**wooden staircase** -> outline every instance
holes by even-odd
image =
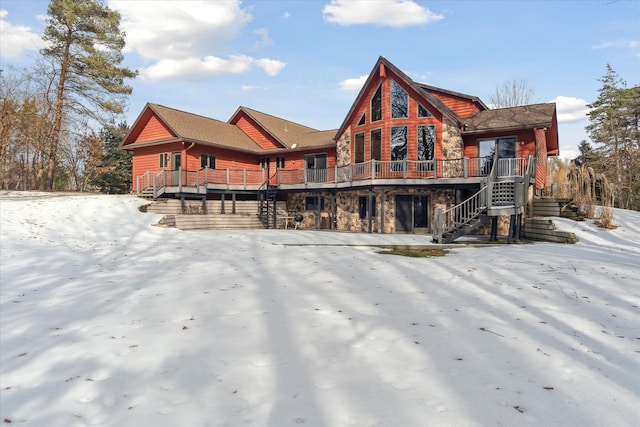
[[[277,186],[269,184],[269,179],[259,188],[259,202],[258,215],[264,226],[264,228],[277,228]]]
[[[146,212],[164,215],[157,225],[167,227],[173,227],[185,230],[208,229],[265,229],[264,225],[260,220],[257,213],[258,206],[257,201],[235,201],[209,200],[204,203],[198,200],[189,200],[183,201],[176,199],[161,199],[147,206]]]
[[[196,215],[174,214],[168,214],[163,217],[158,224],[159,226],[170,227],[174,227],[183,230],[225,230],[262,229],[265,227],[256,214],[252,215],[238,214],[214,214]]]
[[[451,243],[458,238],[475,231],[484,226],[491,219],[503,215],[510,215],[512,219],[511,224],[516,224],[515,218],[519,219],[525,210],[527,189],[531,183],[535,168],[534,158],[530,155],[527,170],[522,176],[496,176],[501,164],[496,154],[491,172],[478,192],[462,202],[446,210],[436,208],[435,213],[432,242],[437,243]],[[512,229],[508,234],[511,238]]]

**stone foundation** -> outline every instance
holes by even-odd
[[[428,214],[429,218],[429,232],[433,222],[435,208],[445,209],[453,205],[454,197],[454,190],[427,190],[418,188],[416,189],[386,190],[378,189],[372,190],[375,198],[375,216],[372,220],[372,233],[378,233],[382,232],[391,234],[396,232],[395,225],[395,195],[412,195],[429,196]],[[354,232],[369,232],[369,218],[360,218],[359,209],[359,197],[368,197],[369,190],[361,190],[359,191],[347,191],[335,193],[336,213],[334,220],[336,230]],[[317,218],[318,210],[305,210],[306,197],[316,197],[318,193],[295,193],[288,196],[287,207],[288,212],[300,213],[305,217],[302,224],[305,229],[317,229],[318,225]],[[331,193],[325,191],[320,195],[324,197],[324,208],[321,212],[321,228],[330,228],[331,220]],[[384,230],[382,230],[381,215],[384,211]],[[382,206],[384,194],[384,206]]]

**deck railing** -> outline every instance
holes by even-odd
[[[292,170],[280,169],[270,178],[270,185],[292,185],[337,184],[371,180],[461,178],[486,177],[492,172],[493,160],[482,157],[442,160],[413,161],[409,160],[389,161],[379,161],[375,160],[323,169],[312,169]],[[148,171],[137,177],[135,181],[137,192],[153,187],[155,195],[166,187],[177,187],[182,191],[183,187],[206,187],[210,185],[242,187],[244,189],[256,189],[267,180],[266,170],[230,169],[214,169],[204,168],[196,171],[180,169],[172,171],[168,170],[156,172]],[[506,177],[523,176],[527,171],[527,159],[515,158],[511,159],[498,159],[496,177]]]

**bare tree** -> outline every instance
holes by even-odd
[[[518,80],[513,79],[501,82],[496,85],[496,88],[494,93],[489,96],[490,104],[492,104],[493,108],[506,108],[530,104],[535,95],[535,89],[531,87],[527,81],[522,79]]]

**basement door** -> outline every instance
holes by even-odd
[[[428,210],[429,202],[428,196],[408,195],[395,195],[395,229],[397,233],[426,232],[429,226],[428,215]]]

